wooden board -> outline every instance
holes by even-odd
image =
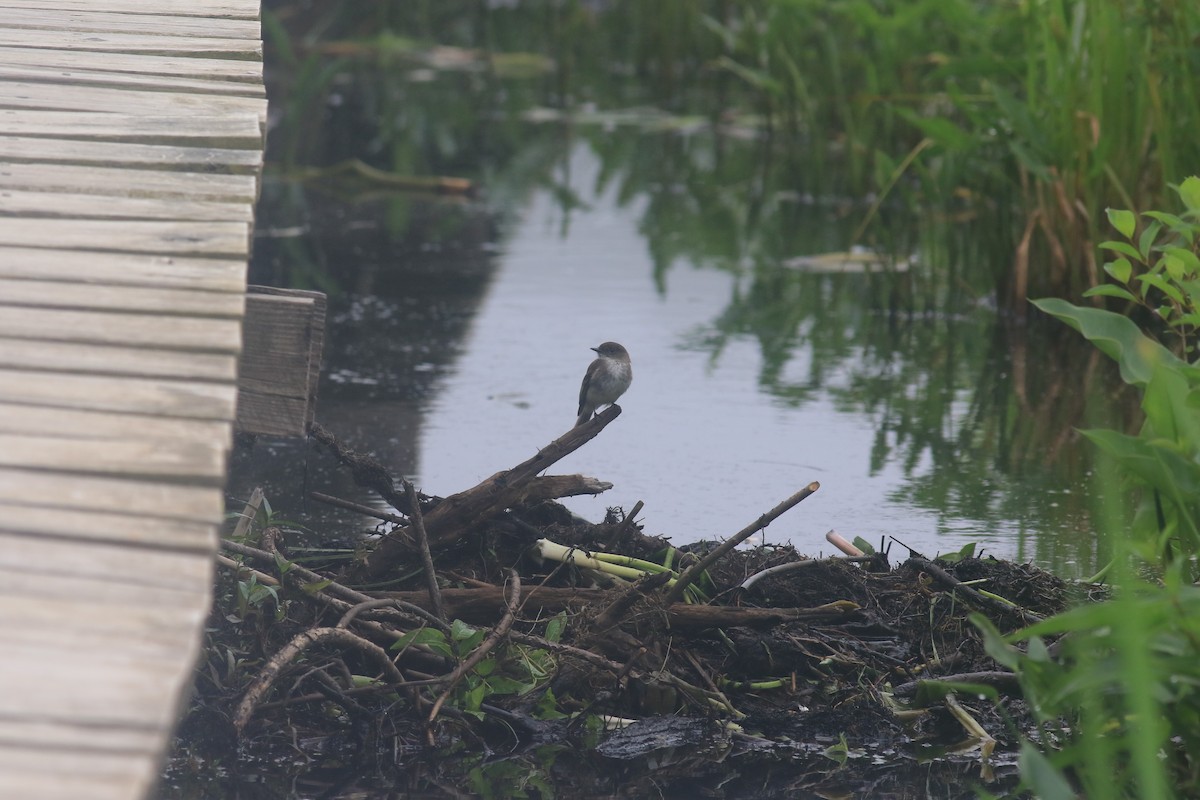
[[[250,93],[262,97],[266,90],[262,85],[262,63],[253,60],[208,58],[204,61],[202,73],[198,71],[195,59],[182,57],[10,47],[0,47],[0,66],[34,66],[42,68],[75,71],[98,70],[200,80],[199,75],[206,81],[219,82],[228,87],[230,94]]]
[[[246,263],[244,259],[189,258],[152,253],[144,254],[92,252],[51,247],[29,248],[0,245],[0,277],[79,283],[86,285],[137,286],[233,293],[242,293],[245,288]]]
[[[0,161],[12,161],[57,164],[73,164],[217,172],[231,172],[241,174],[256,174],[262,169],[262,153],[256,150],[145,144],[49,138],[9,136],[0,136]]]
[[[258,196],[266,115],[258,0],[0,0],[0,642],[0,798],[134,800],[146,796],[153,784],[196,659],[211,600],[213,560],[237,395],[236,379],[253,206]]]
[[[171,144],[199,144],[223,147],[261,146],[263,131],[258,114],[216,115],[195,114],[184,118],[159,113],[147,115],[70,111],[55,111],[20,109],[0,109],[0,135],[7,135],[117,141],[128,143],[137,142]]]
[[[57,249],[66,248],[175,256],[232,256],[244,259],[248,256],[250,231],[248,224],[232,222],[211,222],[205,223],[124,221],[118,222],[87,220],[25,219],[0,218],[0,248],[50,246]]]

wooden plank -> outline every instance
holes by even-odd
[[[55,505],[36,506],[0,501],[0,529],[9,534],[5,548],[23,536],[29,536],[41,546],[48,546],[58,540],[70,548],[90,542],[101,543],[106,550],[116,553],[125,553],[128,548],[175,550],[203,556],[209,561],[216,544],[216,525],[212,523],[178,519],[166,520],[141,513],[126,513],[122,510],[70,509]],[[190,579],[185,575],[179,577],[181,586],[190,585]],[[60,486],[64,479],[60,477],[53,479]],[[114,550],[110,545],[114,543],[122,546]]]
[[[31,217],[57,217],[103,219],[151,219],[189,221],[231,221],[252,222],[254,214],[251,205],[245,201],[225,202],[171,198],[152,199],[121,197],[106,197],[99,199],[93,194],[29,191],[7,189],[0,191],[0,215]]]
[[[191,144],[210,144],[215,146],[261,148],[263,141],[263,131],[258,114],[184,116],[163,114],[141,115],[70,111],[43,111],[0,109],[0,135],[10,135],[132,142]]]
[[[7,136],[0,135],[0,161],[16,161],[58,164],[87,164],[101,166],[186,170],[212,172],[257,173],[262,167],[262,154],[260,150],[179,146],[29,137]]]
[[[95,312],[48,308],[0,305],[0,337],[129,346],[141,346],[159,349],[195,350],[236,354],[241,350],[241,326],[237,319],[99,311]]]
[[[237,361],[232,355],[189,353],[183,358],[179,351],[140,347],[119,347],[72,342],[54,342],[32,339],[0,338],[0,367],[102,375],[217,381],[236,381]]]
[[[53,408],[65,408],[224,421],[234,418],[236,388],[225,384],[42,372],[31,370],[0,369],[0,402],[24,404],[39,404]]]
[[[126,88],[162,92],[180,92],[256,98],[265,98],[265,90],[260,84],[247,82],[242,83],[221,79],[186,78],[155,73],[127,72],[93,69],[67,68],[59,65],[49,66],[14,64],[0,52],[0,80],[8,82],[69,84],[73,86],[93,86],[114,89]],[[39,55],[48,51],[11,49],[9,51]],[[166,61],[160,57],[144,56],[140,58]],[[110,54],[90,54],[108,57]]]
[[[178,606],[193,608],[201,605],[213,584],[214,560],[210,555],[180,550],[131,546],[114,548],[108,542],[73,540],[10,531],[11,525],[0,521],[0,593],[25,597],[92,598],[96,604],[111,605],[151,604],[159,607]],[[170,536],[171,525],[158,521],[157,526],[163,536]],[[214,529],[209,542],[215,546],[216,534]]]
[[[248,257],[250,232],[248,224],[235,222],[215,222],[195,223],[173,222],[112,221],[0,218],[0,246],[71,248],[86,250],[178,255],[233,256],[244,258]]]
[[[75,409],[50,408],[0,402],[0,432],[97,439],[156,440],[170,439],[199,442],[230,442],[232,427],[228,421],[193,420]],[[10,339],[0,346],[0,352],[4,351]]]
[[[222,486],[225,479],[225,454],[223,444],[208,444],[162,440],[112,441],[0,433],[0,467],[53,470],[63,473],[119,476],[137,479],[186,479],[194,485]]]
[[[0,26],[0,46],[62,50],[75,50],[177,56],[221,56],[262,61],[262,46],[260,40],[194,36],[167,36],[137,33],[108,33],[23,29]]]
[[[230,93],[248,92],[260,97],[265,90],[262,86],[262,62],[242,59],[208,58],[198,63],[194,58],[165,56],[6,47],[0,47],[0,66],[35,66],[42,68],[77,71],[98,70],[126,73],[165,76],[195,79],[202,76],[210,80],[219,80],[228,87]]]
[[[48,281],[8,279],[0,276],[0,304],[62,308],[119,310],[145,312],[151,309],[155,314],[236,318],[242,317],[245,304],[244,297],[228,293],[167,288],[99,286]]]
[[[0,189],[65,192],[103,196],[128,196],[146,198],[169,197],[214,201],[251,203],[257,196],[257,180],[255,176],[196,172],[182,172],[52,164],[0,163]]]
[[[153,91],[109,88],[97,86],[10,81],[0,81],[0,108],[103,112],[135,114],[167,114],[208,116],[214,113],[255,114],[262,125],[266,122],[267,102],[265,98],[207,94],[177,91]]]
[[[245,288],[246,262],[242,260],[172,257],[162,255],[91,252],[50,248],[42,249],[0,246],[0,277],[68,282],[76,282],[91,286],[138,286],[212,291],[241,294]]]
[[[61,511],[111,512],[155,519],[194,522],[202,520],[214,524],[220,521],[223,511],[222,493],[209,488],[175,483],[152,482],[84,476],[67,477],[41,471],[0,468],[0,505],[23,506]],[[60,530],[59,535],[71,538],[88,538],[88,530]]]
[[[254,19],[197,17],[147,13],[135,14],[112,13],[94,7],[84,10],[52,9],[29,9],[7,5],[0,8],[0,25],[20,29],[41,29],[60,32],[71,31],[110,33],[139,33],[170,36],[206,36],[237,39],[249,39],[256,43],[261,37],[260,23]]]
[[[105,10],[122,13],[188,15],[213,18],[227,17],[231,18],[258,19],[260,12],[260,0],[205,0],[201,3],[190,0],[106,0],[104,6]],[[33,9],[88,10],[95,8],[95,0],[10,0],[9,6]]]
[[[128,800],[147,796],[157,777],[156,771],[145,755],[140,753],[112,754],[82,749],[23,747],[17,739],[0,749],[0,798],[36,798],[40,800]]]
[[[62,711],[60,720],[50,720],[44,715],[28,718],[10,718],[0,716],[0,741],[13,740],[20,741],[24,747],[41,747],[45,750],[58,750],[63,747],[75,747],[90,748],[96,745],[97,732],[95,723],[77,721],[80,715],[73,708]],[[155,728],[116,726],[103,729],[104,747],[107,751],[155,753],[155,743],[163,735]],[[46,680],[44,673],[35,673],[22,676],[38,682]],[[60,691],[58,706],[64,700]],[[49,697],[47,702],[52,702],[53,697]]]

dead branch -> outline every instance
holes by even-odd
[[[412,510],[412,527],[415,531],[433,611],[436,617],[444,622],[446,618],[443,606],[435,568],[430,549],[428,537],[415,488],[411,482],[404,480],[403,484],[408,502]]]
[[[983,594],[972,587],[966,585],[938,565],[927,559],[913,556],[905,562],[906,566],[925,572],[939,582],[964,596],[977,605],[1003,615],[1017,615],[1026,625],[1041,622],[1043,618],[1014,604],[1010,604]]]
[[[565,497],[585,495],[598,495],[613,488],[613,484],[580,474],[567,475],[537,476],[530,479],[525,489],[514,504],[526,504]]]
[[[316,501],[356,512],[363,515],[404,526],[409,525],[409,520],[404,517],[340,498],[312,490],[308,495]]]
[[[666,595],[667,604],[679,602],[689,585],[695,581],[709,567],[754,533],[764,528],[784,513],[817,491],[820,485],[816,480],[784,501],[726,541],[684,572]]]
[[[375,659],[391,683],[404,683],[404,677],[391,661],[386,651],[374,644],[344,629],[338,628],[315,628],[297,635],[265,664],[263,669],[247,689],[234,714],[233,727],[239,735],[261,701],[284,668],[310,646],[329,641],[360,650]]]
[[[543,448],[533,457],[510,469],[497,473],[473,488],[445,498],[423,517],[431,548],[435,549],[471,529],[480,522],[517,503],[532,478],[592,439],[621,413],[621,407],[614,405],[585,424],[575,427]],[[410,556],[411,549],[397,539],[384,539],[351,574],[355,580],[378,580]]]

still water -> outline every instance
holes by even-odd
[[[1113,371],[1081,339],[1051,323],[1013,324],[998,313],[971,271],[969,247],[939,273],[916,275],[924,254],[914,245],[894,269],[844,272],[800,258],[845,249],[865,207],[797,192],[793,173],[775,164],[761,138],[695,126],[664,129],[540,113],[527,77],[491,84],[421,64],[338,63],[318,53],[311,59],[341,77],[302,92],[293,69],[275,64],[269,174],[260,208],[252,278],[256,282],[322,289],[330,294],[330,326],[317,419],[351,446],[374,453],[429,494],[450,495],[525,459],[572,426],[580,378],[600,341],[619,340],[632,354],[635,378],[618,421],[551,471],[589,475],[614,485],[602,496],[566,501],[589,520],[642,501],[644,530],[682,543],[728,537],[812,480],[823,488],[754,541],[790,542],[805,553],[828,552],[827,530],[876,542],[886,535],[930,556],[972,543],[996,556],[1032,560],[1063,573],[1085,573],[1095,564],[1087,447],[1072,429],[1112,419]],[[264,483],[275,507],[314,526],[360,526],[303,499],[311,489],[373,502],[300,441],[262,441],[235,454],[232,494]],[[310,172],[353,157],[397,171],[468,177],[479,191],[469,198],[417,193]],[[460,96],[498,96],[506,101],[471,104]]]

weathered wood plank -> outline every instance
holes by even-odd
[[[182,419],[77,409],[51,408],[0,402],[0,432],[98,439],[155,440],[170,439],[197,442],[229,442],[233,426],[227,421]],[[2,353],[12,340],[6,340],[0,347]],[[3,524],[3,515],[0,515],[0,528]]]
[[[183,381],[40,372],[33,370],[0,369],[0,402],[24,404],[39,404],[49,407],[78,409],[225,421],[233,418],[236,400],[236,388],[228,385]]]
[[[66,546],[79,546],[87,542],[96,542],[111,550],[111,544],[152,549],[177,550],[203,556],[210,561],[216,538],[216,524],[176,519],[167,520],[138,513],[90,508],[74,509],[53,505],[36,506],[0,501],[0,529],[12,534],[8,539],[15,540],[20,536],[29,536],[41,546],[47,546],[56,541],[64,542]],[[65,479],[60,476],[51,479],[50,488],[62,485]],[[190,585],[190,579],[185,575],[180,577],[180,585]],[[124,550],[118,549],[111,552],[121,554]]]
[[[146,766],[147,755],[140,753],[109,753],[88,748],[54,749],[21,746],[18,739],[0,750],[0,796],[8,798],[37,798],[41,800],[77,800],[85,797],[89,800],[128,800],[146,796],[158,776]]]
[[[94,312],[6,305],[0,304],[0,337],[129,346],[140,346],[163,349],[195,350],[235,354],[241,350],[241,327],[238,319],[98,311]]]
[[[161,36],[149,34],[108,33],[22,29],[1,26],[0,31],[0,46],[105,52],[121,52],[131,54],[217,56],[262,60],[261,41],[248,39],[193,36]]]
[[[262,85],[262,62],[240,59],[209,58],[199,63],[194,58],[101,52],[5,47],[0,47],[0,66],[34,66],[44,68],[79,71],[94,70],[198,79],[219,80],[229,88],[230,93],[249,92],[259,97],[265,91]]]
[[[97,86],[7,81],[0,81],[0,108],[103,112],[137,114],[166,113],[180,115],[194,114],[208,116],[214,113],[255,114],[262,125],[266,123],[267,103],[265,98],[219,95],[177,91],[155,91],[109,88]]]
[[[252,222],[253,210],[248,202],[221,202],[173,198],[155,198],[105,197],[99,200],[95,194],[66,193],[57,191],[31,191],[5,189],[0,192],[0,215],[32,217],[51,217],[108,219],[202,221],[231,221]]]
[[[225,292],[198,291],[182,289],[74,284],[52,281],[10,279],[0,276],[0,305],[31,306],[99,310],[121,310],[164,315],[207,316],[241,319],[245,304],[244,297]]]
[[[0,467],[49,470],[65,473],[69,481],[75,473],[120,476],[138,479],[186,479],[194,485],[222,486],[225,479],[225,454],[223,444],[207,444],[166,440],[150,441],[96,440],[0,433]]]
[[[0,161],[12,161],[57,164],[76,164],[214,172],[255,173],[262,168],[262,152],[258,150],[141,144],[129,144],[117,142],[10,136],[0,136]]]
[[[179,351],[150,348],[96,345],[80,342],[54,342],[32,339],[0,338],[0,367],[101,375],[215,381],[236,381],[236,359],[230,355],[202,353],[189,353],[183,358]]]
[[[163,608],[178,607],[193,609],[201,605],[211,586],[213,575],[213,559],[206,554],[154,547],[113,548],[108,542],[65,539],[11,531],[7,522],[0,522],[0,582],[5,588],[4,593],[34,599],[44,596],[65,599],[84,599],[98,605],[129,605],[148,604]],[[158,522],[162,536],[170,536],[171,526]]]
[[[0,246],[70,248],[86,250],[127,252],[190,256],[194,255],[247,257],[249,250],[249,225],[236,222],[216,222],[196,223],[174,222],[114,221],[0,218]]]
[[[275,289],[270,287],[250,287],[246,300],[244,331],[246,344],[239,359],[239,403],[236,423],[239,430],[265,435],[294,436],[306,435],[313,419],[324,341],[325,297],[322,293]]]
[[[255,176],[196,172],[185,172],[52,164],[11,163],[0,163],[0,188],[36,191],[54,191],[105,196],[169,197],[228,202],[253,202],[257,195],[257,181]]]
[[[106,11],[136,14],[155,14],[188,15],[215,18],[227,17],[231,18],[258,19],[260,12],[260,0],[206,0],[202,3],[190,0],[105,0],[104,7]],[[33,9],[88,10],[95,8],[95,0],[10,0],[10,6]]]
[[[123,33],[138,33],[169,36],[205,36],[236,39],[248,39],[257,43],[261,35],[259,20],[250,19],[173,16],[160,13],[142,13],[138,14],[110,13],[106,9],[94,7],[84,10],[54,9],[49,8],[29,9],[7,5],[0,8],[0,25],[20,29],[40,29],[60,32],[65,31]]]
[[[0,53],[0,80],[32,84],[46,83],[102,87],[113,89],[132,89],[159,92],[177,92],[258,98],[265,98],[265,91],[260,84],[196,78],[188,78],[152,73],[73,68],[8,63],[4,53]],[[23,51],[14,48],[9,51],[40,54],[48,51],[32,50]],[[148,59],[165,60],[158,57],[143,56]]]
[[[0,468],[0,504],[66,511],[110,512],[163,520],[204,521],[215,524],[221,519],[223,508],[221,493],[210,488],[180,484],[82,476],[64,476],[41,471]],[[87,531],[60,530],[58,535],[74,538],[87,538]]]
[[[258,114],[180,116],[163,114],[141,115],[89,112],[0,109],[0,135],[8,135],[118,141],[172,144],[201,144],[225,147],[241,147],[260,148],[262,143],[262,128]]]
[[[23,746],[50,749],[91,748],[101,739],[106,748],[123,752],[140,752],[151,753],[162,733],[154,728],[106,725],[86,718],[72,707],[56,709],[71,700],[60,691],[57,696],[49,692],[37,693],[45,696],[41,705],[62,714],[61,720],[48,719],[44,713],[24,718],[0,717],[0,741],[21,741]],[[35,665],[28,665],[18,674],[6,671],[6,681],[22,686],[44,682],[50,678]],[[28,696],[22,699],[28,705],[42,698]],[[110,694],[105,705],[111,706],[116,698]],[[79,677],[77,674],[60,676],[68,680]]]
[[[76,282],[87,285],[138,286],[210,291],[241,294],[245,288],[246,264],[244,260],[175,257],[153,254],[108,253],[74,250],[25,248],[0,245],[0,277],[68,282]]]

